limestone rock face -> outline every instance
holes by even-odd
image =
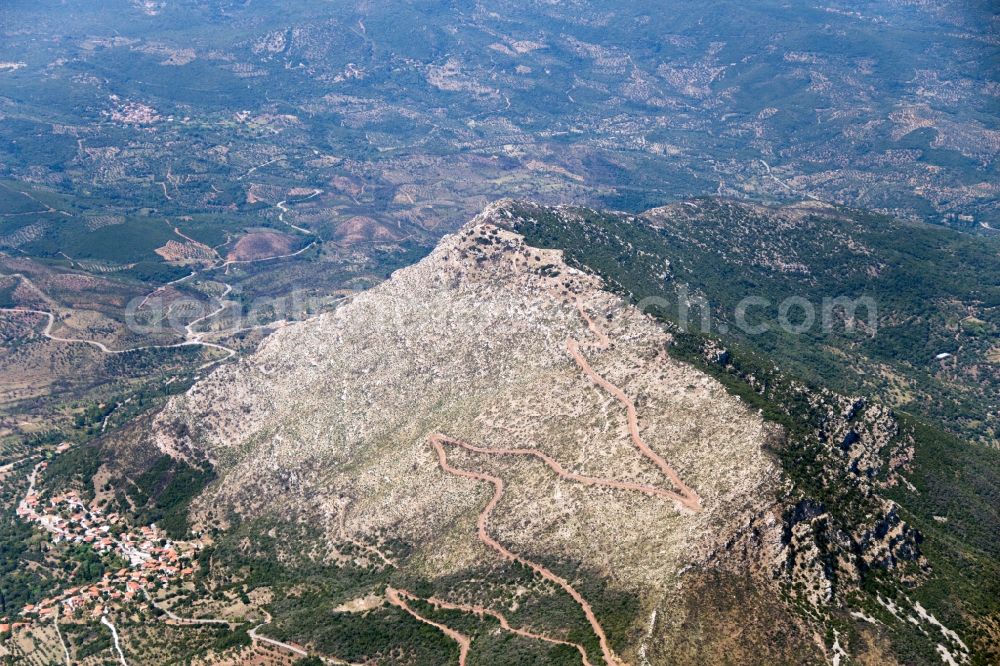
[[[576,560],[653,603],[684,567],[705,563],[751,521],[770,525],[764,543],[780,541],[780,524],[755,519],[773,510],[782,481],[779,469],[763,451],[766,423],[712,378],[664,354],[669,335],[643,314],[602,289],[599,279],[565,265],[560,251],[531,248],[507,224],[510,213],[503,202],[491,206],[456,234],[444,239],[432,254],[334,312],[281,330],[267,339],[256,354],[219,370],[173,401],[156,419],[152,435],[165,452],[207,456],[222,477],[196,502],[196,515],[220,517],[230,510],[245,518],[269,516],[309,522],[332,544],[346,533],[373,539],[388,536],[413,545],[412,565],[435,577],[497,557],[476,538],[475,517],[489,499],[487,484],[445,473],[427,439],[436,432],[485,449],[531,449],[548,455],[568,473],[669,490],[676,487],[631,439],[626,405],[586,375],[567,348],[572,339],[593,371],[634,402],[640,438],[700,497],[700,512],[683,511],[662,496],[562,478],[537,456],[479,453],[453,446],[447,453],[452,466],[502,477],[507,486],[488,528],[494,537],[518,554]]]

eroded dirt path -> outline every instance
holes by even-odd
[[[680,476],[660,455],[650,448],[640,434],[637,411],[633,400],[620,388],[597,373],[580,351],[580,343],[570,335],[565,342],[568,351],[578,366],[590,380],[612,395],[625,407],[630,438],[640,453],[654,464],[671,482],[677,490],[675,498],[681,508],[694,512],[701,511],[701,500],[697,493],[683,482]],[[608,337],[587,314],[578,301],[577,307],[581,315],[587,322],[590,329],[599,339],[598,347],[604,349],[609,345]]]
[[[47,323],[41,334],[46,338],[56,342],[72,344],[87,344],[106,354],[124,354],[141,351],[157,349],[169,349],[193,346],[199,346],[225,352],[227,355],[223,358],[207,362],[198,368],[201,369],[228,360],[237,354],[236,350],[230,348],[223,345],[202,340],[200,335],[195,335],[191,338],[178,343],[158,345],[148,345],[129,348],[117,349],[110,348],[98,341],[79,338],[65,338],[53,334],[52,330],[56,322],[56,318],[54,314],[48,311],[23,308],[0,308],[0,312],[19,314],[41,315],[47,317]]]
[[[121,647],[118,631],[113,623],[109,620],[107,614],[101,616],[101,624],[107,626],[112,634],[114,651],[117,653],[119,663],[123,666],[128,666],[128,665]]]
[[[489,474],[455,468],[449,462],[443,445],[452,441],[444,435],[436,434],[428,439],[437,454],[439,463],[443,470],[453,475],[478,481],[490,483],[494,489],[493,495],[477,518],[478,537],[485,544],[497,552],[506,560],[520,563],[532,570],[543,578],[557,585],[573,598],[582,610],[599,641],[604,661],[610,666],[625,666],[623,662],[614,654],[603,628],[589,603],[567,580],[543,566],[520,556],[509,550],[490,535],[488,528],[489,519],[504,493],[504,481],[500,478]]]
[[[58,623],[59,617],[58,608],[56,612],[53,616],[53,625],[63,654],[65,666],[72,666],[72,662],[68,647]]]
[[[598,326],[596,322],[590,316],[579,299],[576,299],[575,304],[577,311],[587,324],[589,330],[597,339],[597,343],[592,343],[588,345],[601,350],[607,350],[610,346],[610,339],[606,332]]]
[[[440,442],[450,444],[476,453],[505,456],[527,456],[539,459],[561,478],[579,483],[588,486],[600,486],[624,490],[634,491],[683,503],[687,498],[676,492],[652,486],[608,478],[587,476],[567,470],[556,460],[544,452],[535,449],[521,448],[492,448],[476,446],[438,433],[432,438],[437,438]]]
[[[459,646],[460,651],[459,660],[459,666],[466,666],[471,641],[470,637],[447,626],[433,621],[420,615],[407,603],[406,599],[416,599],[405,591],[387,586],[386,591],[386,597],[389,602],[405,611],[418,620],[436,628],[454,640]]]
[[[580,606],[599,641],[604,661],[610,666],[625,666],[614,653],[603,628],[586,599],[565,579],[541,565],[526,559],[509,550],[489,534],[488,524],[494,510],[503,496],[505,487],[503,479],[487,473],[456,468],[449,463],[445,445],[455,446],[478,454],[533,457],[541,461],[561,478],[590,486],[599,486],[633,491],[672,500],[681,511],[696,512],[701,510],[701,500],[697,493],[687,485],[665,459],[648,446],[639,431],[638,416],[634,401],[620,388],[597,373],[582,354],[580,342],[570,336],[566,339],[566,348],[577,365],[590,380],[613,396],[625,407],[630,438],[641,454],[655,465],[670,481],[676,490],[669,490],[637,483],[579,474],[568,470],[552,457],[539,450],[524,448],[490,448],[476,446],[440,433],[430,436],[429,442],[437,454],[439,464],[443,470],[453,475],[491,484],[494,489],[493,496],[477,517],[478,537],[483,543],[499,553],[506,560],[520,563],[561,588]],[[584,665],[591,666],[583,646],[513,627],[501,613],[484,607],[458,604],[431,597],[425,601],[437,607],[468,612],[481,616],[488,615],[498,620],[504,630],[526,637],[574,647],[579,651]],[[589,345],[600,350],[608,349],[611,343],[607,334],[586,311],[578,299],[575,305],[596,340]],[[425,622],[437,627],[463,644],[456,636],[458,632],[421,617],[405,604],[402,597],[417,598],[404,591],[392,590],[389,600]]]
[[[453,603],[434,597],[430,597],[423,600],[436,608],[459,611],[476,615],[480,617],[487,616],[493,617],[499,622],[502,629],[520,636],[553,644],[572,647],[580,653],[583,666],[593,666],[587,656],[585,648],[579,644],[539,634],[525,629],[512,626],[503,614],[491,609],[479,606]],[[418,599],[420,598],[404,590],[397,590],[398,593],[410,599]]]

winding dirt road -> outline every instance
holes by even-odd
[[[578,366],[590,380],[612,395],[625,407],[630,438],[641,454],[652,462],[671,482],[677,490],[674,498],[682,508],[692,512],[699,512],[701,508],[701,500],[697,493],[685,484],[678,473],[657,453],[651,449],[642,437],[639,430],[637,411],[633,400],[620,388],[610,382],[595,371],[580,351],[580,343],[570,335],[566,341],[567,350]],[[601,341],[597,344],[601,348],[606,348],[609,343],[607,335],[600,330],[584,310],[581,304],[577,301],[577,308],[587,322],[590,329]]]
[[[272,624],[273,618],[270,613],[263,609],[261,609],[264,614],[264,621],[247,631],[249,637],[254,641],[259,641],[291,652],[302,658],[306,658],[309,656],[308,652],[298,646],[286,643],[260,635],[258,632],[262,626]]]
[[[613,396],[625,407],[630,437],[636,448],[668,478],[677,490],[669,490],[632,482],[584,475],[566,470],[558,461],[542,451],[524,448],[489,448],[476,446],[440,433],[431,435],[428,441],[436,453],[440,467],[451,475],[492,484],[494,494],[477,517],[478,538],[508,561],[518,562],[563,589],[580,606],[599,641],[604,661],[609,666],[625,666],[614,653],[603,628],[586,599],[565,579],[543,566],[513,553],[489,534],[488,525],[493,512],[503,495],[505,486],[503,479],[486,473],[456,468],[449,463],[445,445],[455,446],[471,452],[490,455],[534,457],[541,461],[561,478],[590,486],[599,486],[639,492],[672,500],[681,511],[696,512],[701,510],[701,500],[697,493],[684,483],[679,474],[658,454],[649,447],[639,432],[638,416],[634,401],[620,388],[597,373],[582,354],[580,342],[568,335],[565,346],[577,365],[590,380]],[[526,630],[512,627],[502,614],[487,608],[456,604],[431,597],[427,602],[439,607],[492,616],[500,622],[503,629],[526,637],[572,646],[580,651],[584,666],[591,666],[584,648],[576,644],[551,638]],[[458,642],[461,648],[460,664],[464,666],[470,639],[457,631],[422,617],[406,604],[404,598],[417,599],[406,591],[390,588],[386,594],[390,602],[402,608],[418,619],[438,628]],[[597,340],[590,346],[603,350],[611,346],[609,337],[588,314],[578,299],[575,306]]]
[[[288,651],[303,659],[310,656],[308,652],[302,648],[292,644],[276,640],[259,634],[258,631],[262,625],[259,625],[247,631],[248,636],[253,640],[262,642]]]
[[[152,297],[169,287],[186,281],[200,274],[208,273],[220,269],[226,269],[233,265],[245,265],[294,257],[303,253],[317,244],[320,239],[317,233],[309,229],[295,225],[285,219],[285,215],[289,210],[286,204],[299,202],[308,200],[322,193],[321,189],[316,189],[307,196],[290,201],[283,200],[275,204],[279,211],[278,220],[283,224],[303,234],[311,236],[315,239],[303,248],[291,253],[255,259],[241,260],[224,260],[215,248],[210,248],[215,254],[218,259],[216,263],[193,271],[187,275],[161,285],[145,296],[143,300],[138,306],[137,311],[142,309]],[[175,228],[175,232],[184,239],[199,245],[204,245],[182,233],[179,228]],[[221,312],[224,307],[198,320],[203,321]],[[228,287],[226,295],[233,289],[230,285],[219,280],[223,284]],[[221,306],[225,295],[217,299]]]
[[[593,666],[587,656],[585,648],[579,644],[568,641],[553,638],[521,628],[513,627],[503,614],[491,609],[479,606],[452,603],[435,597],[430,597],[422,600],[435,607],[450,610],[455,610],[476,615],[480,617],[489,616],[499,621],[502,629],[520,636],[553,644],[572,647],[580,653],[583,666]],[[398,589],[394,591],[399,595],[415,601],[420,598],[405,590]]]
[[[600,486],[624,490],[634,491],[683,503],[687,498],[677,492],[647,485],[607,478],[587,476],[566,470],[559,462],[544,452],[535,449],[521,448],[495,448],[481,447],[437,433],[431,439],[463,448],[469,451],[482,454],[504,456],[525,456],[537,458],[543,462],[561,478],[579,483],[588,486]]]
[[[531,569],[543,578],[557,585],[573,598],[582,610],[599,641],[604,660],[608,666],[625,666],[623,662],[614,654],[603,628],[586,599],[565,579],[539,564],[515,554],[492,537],[488,530],[489,519],[504,493],[504,482],[501,478],[485,473],[465,470],[454,467],[449,463],[443,444],[454,440],[436,433],[428,439],[437,454],[439,463],[443,470],[453,475],[478,481],[490,483],[494,488],[493,496],[480,513],[477,520],[478,537],[485,544],[497,552],[506,560],[519,563]]]
[[[120,354],[157,349],[168,349],[193,346],[215,349],[227,353],[224,358],[208,362],[197,368],[200,370],[231,359],[237,354],[236,350],[220,344],[202,340],[205,334],[194,331],[195,326],[215,317],[226,309],[227,305],[225,299],[232,291],[234,287],[222,281],[225,288],[224,292],[216,298],[217,306],[214,310],[189,322],[185,327],[184,340],[178,343],[158,345],[150,345],[121,349],[113,349],[98,341],[76,338],[66,338],[54,335],[52,331],[57,320],[54,312],[25,308],[0,308],[0,313],[44,315],[48,321],[41,335],[53,341],[72,344],[87,344],[106,354]],[[306,246],[297,251],[287,254],[248,260],[224,260],[215,249],[210,248],[218,258],[218,262],[205,268],[193,271],[187,275],[167,283],[158,287],[144,297],[136,310],[141,310],[148,302],[151,297],[169,287],[186,281],[202,273],[227,268],[232,265],[256,263],[295,257],[316,245],[318,241],[314,240]],[[285,215],[288,211],[286,199],[275,204],[280,212],[278,218],[280,222],[302,233],[318,238],[315,232],[285,221]],[[180,237],[198,245],[204,245],[185,234],[176,226],[173,231]],[[304,201],[321,194],[322,190],[316,189],[313,193],[292,202]],[[37,291],[41,292],[26,276],[14,273],[13,277],[21,278]]]
[[[0,312],[41,315],[46,317],[48,321],[42,333],[43,336],[53,341],[65,343],[90,345],[106,354],[121,354],[156,349],[168,349],[192,346],[200,346],[219,350],[227,353],[227,357],[203,364],[199,369],[230,359],[238,353],[233,349],[219,344],[201,340],[199,335],[195,335],[191,338],[178,343],[159,345],[150,345],[120,349],[113,349],[97,341],[78,338],[66,338],[54,335],[52,331],[56,321],[55,315],[48,311],[23,308],[0,308]]]
[[[470,637],[447,626],[433,621],[420,615],[406,603],[406,598],[415,599],[404,591],[387,586],[386,597],[389,602],[405,611],[419,621],[434,627],[453,639],[459,646],[460,651],[459,660],[459,666],[466,666],[468,654],[471,644]]]

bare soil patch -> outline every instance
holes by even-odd
[[[293,251],[294,239],[282,233],[266,231],[267,232],[254,232],[240,238],[227,256],[227,261],[252,261],[287,254]]]

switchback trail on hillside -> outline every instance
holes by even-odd
[[[389,602],[405,611],[419,621],[434,627],[453,639],[459,646],[460,651],[459,658],[459,666],[466,666],[468,654],[471,644],[471,638],[447,626],[436,622],[424,617],[410,607],[405,598],[412,598],[409,594],[392,587],[386,587],[386,597]]]
[[[520,636],[557,645],[562,645],[574,648],[580,653],[583,666],[593,666],[588,657],[585,649],[582,645],[568,641],[553,638],[521,628],[513,627],[502,613],[484,607],[450,603],[435,597],[431,597],[426,600],[433,606],[445,609],[462,611],[480,616],[490,616],[498,621],[502,629]]]
[[[527,638],[574,648],[580,653],[583,666],[594,666],[587,656],[586,650],[582,645],[568,641],[554,638],[524,629],[512,626],[506,617],[501,613],[485,607],[472,605],[454,603],[434,597],[429,597],[422,600],[438,609],[455,610],[481,617],[489,616],[497,620],[503,630]],[[398,595],[413,600],[421,599],[406,590],[398,589],[394,590]]]
[[[430,439],[456,446],[476,453],[501,456],[524,456],[537,458],[543,462],[562,479],[579,483],[586,486],[599,486],[623,490],[634,491],[683,503],[687,498],[677,492],[643,484],[607,478],[584,475],[567,470],[556,460],[547,454],[536,449],[522,448],[497,448],[476,446],[441,434],[436,434]]]
[[[476,446],[440,433],[431,435],[428,441],[436,453],[440,467],[449,474],[492,484],[494,494],[477,517],[477,531],[480,540],[507,560],[520,563],[561,588],[579,605],[598,639],[605,663],[611,666],[624,666],[623,662],[614,654],[603,628],[586,599],[565,579],[545,567],[512,552],[489,534],[488,525],[493,512],[503,496],[505,487],[503,479],[487,473],[456,468],[449,463],[445,445],[455,446],[477,454],[532,457],[541,461],[561,478],[588,486],[597,486],[633,491],[672,500],[681,511],[700,512],[700,497],[684,483],[679,474],[658,454],[649,447],[639,432],[638,417],[634,402],[618,387],[597,373],[582,354],[577,340],[570,336],[566,340],[567,349],[577,365],[591,381],[614,396],[625,407],[631,440],[642,455],[649,460],[667,477],[677,490],[668,490],[634,482],[585,475],[570,471],[551,456],[539,450],[524,448],[493,448]],[[580,651],[585,666],[590,666],[585,649],[579,645],[550,638],[527,630],[513,628],[502,614],[483,607],[463,605],[431,598],[427,602],[440,607],[495,617],[505,630],[530,638],[573,646]],[[456,640],[462,647],[462,664],[468,648],[462,641],[469,638],[444,626],[421,617],[402,600],[402,596],[417,598],[403,590],[393,590],[392,594],[387,594],[390,601],[425,622],[437,627]],[[592,346],[601,350],[609,349],[611,343],[608,336],[587,313],[578,299],[575,306],[597,340]]]
[[[565,342],[568,351],[578,366],[590,380],[612,395],[625,407],[630,438],[640,453],[654,464],[671,482],[677,490],[676,498],[681,507],[692,512],[700,511],[701,500],[697,493],[685,484],[678,473],[657,453],[651,449],[642,437],[639,430],[637,411],[633,400],[620,388],[603,377],[595,371],[580,351],[580,343],[570,335]],[[601,349],[606,349],[610,342],[606,334],[596,324],[585,311],[581,303],[577,301],[576,306],[581,315],[586,321],[590,330],[601,340],[596,346]]]
[[[443,470],[455,476],[490,483],[494,488],[493,496],[478,516],[477,521],[478,538],[485,544],[497,552],[506,560],[519,563],[529,568],[546,580],[554,583],[573,598],[582,610],[599,641],[604,660],[608,666],[624,666],[623,662],[614,654],[604,630],[589,603],[573,586],[569,581],[543,566],[516,554],[504,546],[490,535],[488,528],[489,519],[504,493],[505,484],[501,478],[489,474],[456,468],[449,463],[443,443],[453,441],[442,435],[437,434],[431,436],[429,441],[437,454],[439,463]]]

